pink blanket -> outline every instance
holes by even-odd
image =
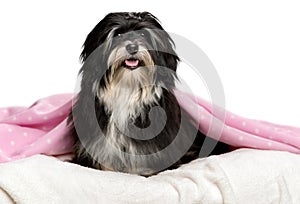
[[[39,100],[31,106],[27,108],[23,107],[0,108],[0,162],[5,162],[15,160],[37,154],[41,154],[57,156],[64,155],[72,152],[73,138],[64,136],[66,129],[66,120],[72,104],[72,94],[61,94],[52,96]],[[215,114],[210,103],[200,98],[189,95],[180,91],[176,91],[176,97],[183,108],[197,121],[201,124],[199,130],[211,137],[219,140],[237,148],[242,147],[246,147],[259,149],[287,151],[295,153],[300,153],[300,128],[273,124],[261,121],[247,119],[226,111],[226,116],[223,121],[218,114]],[[220,137],[213,133],[220,131]],[[213,124],[218,124],[215,128]]]

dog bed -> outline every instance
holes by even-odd
[[[38,155],[13,162],[0,164],[0,204],[6,204],[10,203],[27,204],[70,203],[159,203],[165,204],[188,203],[203,203],[208,204],[231,203],[255,204],[280,203],[286,204],[295,203],[300,203],[300,157],[296,154],[280,151],[239,149],[226,154],[202,159],[198,159],[175,170],[163,172],[155,176],[147,178],[140,176],[114,172],[106,172],[87,168],[67,162],[63,162],[51,156]]]

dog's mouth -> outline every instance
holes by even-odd
[[[138,59],[134,58],[130,58],[125,60],[124,61],[123,63],[124,67],[125,67],[129,69],[135,69],[139,67],[140,65],[141,67],[142,62]]]

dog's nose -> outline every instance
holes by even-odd
[[[130,54],[132,55],[137,53],[139,48],[138,49],[138,45],[136,44],[128,44],[127,46],[126,44],[126,49],[129,53]]]

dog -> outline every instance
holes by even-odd
[[[176,72],[177,67],[180,60],[175,51],[175,45],[169,34],[165,31],[156,17],[148,12],[118,12],[106,15],[94,28],[88,35],[84,43],[81,55],[83,65],[79,73],[81,77],[80,89],[68,119],[69,125],[69,133],[75,137],[73,162],[84,166],[102,170],[108,170],[142,175],[146,176],[153,175],[166,169],[174,169],[199,157],[199,153],[205,138],[209,140],[195,127],[194,122],[180,106],[174,95],[175,84],[178,79]],[[228,145],[219,142],[211,154],[220,154],[228,151]]]

